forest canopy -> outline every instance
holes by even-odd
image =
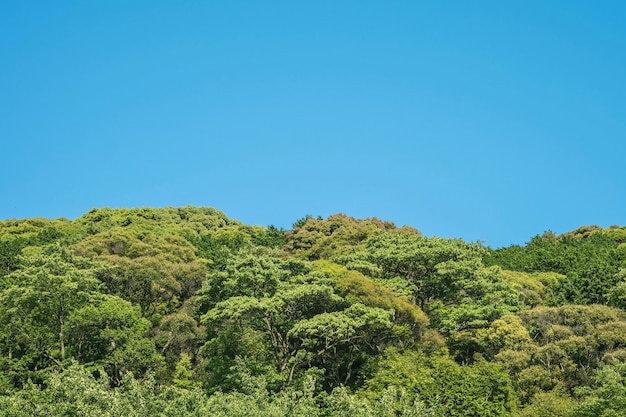
[[[244,224],[213,208],[188,206],[177,208],[92,209],[76,220],[33,218],[0,222],[0,416],[355,416],[619,416],[626,408],[626,227],[585,226],[559,236],[549,231],[531,238],[527,244],[493,249],[476,242],[422,235],[417,229],[374,218],[356,219],[343,214],[297,219],[290,230]]]

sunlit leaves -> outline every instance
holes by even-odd
[[[116,363],[118,357],[126,355],[129,346],[136,342],[149,346],[153,342],[143,339],[150,327],[149,323],[141,317],[140,311],[129,302],[101,292],[104,287],[96,277],[102,266],[74,256],[64,248],[54,245],[28,251],[28,256],[23,257],[20,269],[7,276],[7,280],[0,292],[0,321],[3,327],[0,339],[0,349],[3,355],[9,358],[8,368],[13,368],[14,364],[19,364],[32,372],[51,367],[63,366],[66,359],[73,358],[94,367],[106,367],[113,370],[121,369]],[[136,361],[127,360],[123,368],[145,373],[153,365],[158,364],[158,360],[151,359],[151,365],[136,367]],[[29,375],[23,374],[22,379]]]
[[[373,364],[370,375],[365,384],[365,394],[370,397],[379,398],[387,386],[403,386],[413,398],[417,398],[434,408],[435,416],[508,416],[516,407],[516,397],[509,377],[501,367],[487,362],[478,362],[471,366],[460,366],[447,356],[427,356],[413,351],[399,352],[390,349],[387,355]]]
[[[623,229],[600,229],[596,226],[579,228],[575,231],[559,236],[548,234],[534,237],[525,247],[513,246],[492,251],[485,258],[485,262],[491,265],[498,265],[506,269],[527,272],[555,272],[566,276],[564,280],[559,280],[553,288],[555,302],[561,303],[564,301],[585,304],[606,303],[608,290],[619,281],[618,272],[619,268],[624,266],[625,257],[619,247],[622,240]]]
[[[341,214],[330,216],[326,220],[309,216],[295,223],[292,231],[286,233],[286,242],[285,249],[288,253],[311,260],[322,259],[329,259],[358,247],[368,238],[377,232],[383,230],[395,230],[396,226],[390,222],[385,222],[375,218],[360,220]],[[419,235],[419,231],[405,226],[402,230],[407,233]]]

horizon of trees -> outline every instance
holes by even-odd
[[[298,219],[290,230],[242,224],[214,208],[186,206],[177,208],[93,209],[76,220],[35,218],[0,222],[0,416],[122,415],[135,416],[348,416],[619,416],[626,407],[626,227],[585,226],[559,236],[549,231],[531,238],[527,244],[493,249],[476,242],[422,235],[417,229],[372,218],[359,220],[343,214]]]

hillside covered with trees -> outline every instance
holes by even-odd
[[[75,220],[37,218],[0,221],[0,416],[438,416],[624,416],[626,408],[626,227],[583,227],[560,236],[549,232],[531,238],[525,246],[512,246],[495,250],[476,242],[424,236],[416,229],[372,218],[361,220],[339,214],[324,219],[307,216],[295,222],[291,230],[245,225],[214,209],[188,206],[179,208],[93,209]]]

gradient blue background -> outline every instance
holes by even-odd
[[[49,217],[77,218],[92,207],[117,207],[210,205],[245,223],[286,227],[306,214],[325,216],[340,212],[360,218],[373,216],[416,227],[425,234],[484,241],[494,247],[527,241],[547,229],[561,233],[586,224],[626,224],[626,2],[620,1],[180,1],[64,1],[0,1],[0,218]]]

